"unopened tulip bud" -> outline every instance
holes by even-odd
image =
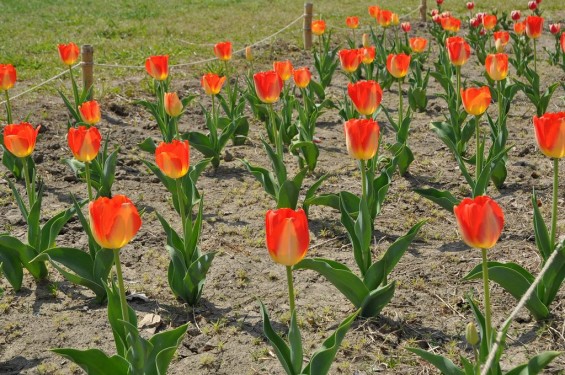
[[[561,29],[561,27],[560,23],[556,23],[554,24],[550,24],[549,28],[550,32],[550,33],[555,35],[559,33]]]
[[[536,0],[536,3],[539,4],[543,1],[541,0]]]
[[[495,47],[497,52],[500,53],[504,51],[505,44],[504,43],[501,39],[496,39],[495,42]]]
[[[471,322],[466,326],[466,330],[465,335],[467,341],[470,345],[474,346],[478,344],[480,340],[475,324]]]
[[[537,2],[534,0],[528,2],[528,8],[533,11],[533,10],[537,9]]]
[[[436,15],[432,17],[433,22],[434,22],[439,24],[441,21],[441,17],[440,15]]]
[[[253,61],[254,58],[252,52],[252,48],[249,46],[248,45],[245,49],[245,56],[246,60],[250,62]]]
[[[475,5],[474,2],[468,2],[467,1],[466,6],[468,10],[473,10]]]
[[[391,24],[394,26],[396,26],[400,24],[400,22],[398,14],[394,13],[393,12],[391,20]]]
[[[479,20],[480,23],[484,22],[483,21],[483,17],[484,19],[485,14],[484,12],[480,12],[478,13],[477,13],[475,17]]]
[[[445,12],[442,12],[441,16],[443,17],[441,18],[451,17],[452,15],[453,14],[449,11],[444,11]]]
[[[180,115],[183,110],[183,106],[176,92],[171,93],[164,93],[164,103],[165,111],[168,115],[172,117],[176,117]]]
[[[403,22],[401,25],[402,30],[407,33],[411,30],[411,26],[409,22]]]
[[[444,1],[445,0],[436,0],[437,5],[442,5]]]
[[[470,22],[471,27],[476,28],[480,26],[481,22],[476,18],[472,18],[471,17]]]
[[[430,13],[430,16],[434,17],[435,16],[439,14],[439,10],[437,9],[432,9]]]
[[[370,45],[370,37],[368,33],[364,33],[362,36],[362,44],[364,48],[368,48]]]
[[[521,14],[519,10],[513,10],[511,13],[511,17],[513,21],[516,21],[520,19],[521,18]]]
[[[479,33],[481,36],[482,36],[486,35],[486,30],[483,28],[482,28]]]

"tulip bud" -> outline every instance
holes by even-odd
[[[541,0],[536,0],[536,3],[539,4],[543,1]]]
[[[516,21],[520,19],[521,18],[521,14],[519,10],[513,10],[511,13],[511,17],[513,21]]]
[[[534,0],[528,2],[528,8],[532,11],[537,9],[537,2]]]
[[[553,23],[555,24],[550,24],[549,29],[551,34],[555,35],[559,33],[561,29],[561,27],[560,23]]]
[[[475,5],[474,2],[468,2],[467,1],[466,6],[468,10],[473,10]]]
[[[474,346],[478,344],[480,340],[476,327],[473,322],[469,322],[466,328],[465,336],[468,343],[472,346]]]
[[[252,50],[251,46],[247,46],[245,49],[245,56],[246,60],[250,62],[254,60],[253,53],[252,55]]]
[[[411,30],[411,24],[408,22],[403,22],[401,25],[402,30],[407,33]]]
[[[444,11],[445,12],[442,12],[441,16],[443,17],[441,18],[451,17],[452,15],[453,14],[449,11]]]
[[[439,14],[439,10],[437,9],[432,9],[430,13],[430,16],[434,17],[435,16]]]
[[[504,51],[505,44],[504,43],[501,39],[496,39],[495,42],[495,48],[498,53],[500,53]]]
[[[364,48],[368,48],[370,45],[370,37],[368,33],[364,33],[362,36],[362,44]]]
[[[475,28],[479,27],[481,23],[480,22],[478,19],[479,18],[474,17],[476,18],[471,18],[469,22],[470,22],[470,26],[474,28]]]
[[[391,19],[391,24],[394,26],[396,26],[400,24],[400,22],[398,14],[394,13],[393,12]]]
[[[479,20],[480,23],[484,22],[483,21],[483,17],[484,19],[485,14],[484,12],[480,12],[478,13],[477,13],[475,17]]]
[[[439,24],[441,21],[441,17],[440,15],[436,15],[432,17],[433,22],[434,22]]]
[[[444,1],[445,0],[436,0],[437,5],[442,5]]]
[[[183,107],[182,103],[179,98],[176,92],[174,93],[165,93],[164,98],[164,103],[165,111],[168,115],[172,117],[176,117],[180,115],[182,113]]]
[[[486,35],[486,30],[483,28],[482,28],[479,33],[481,36],[482,36]]]

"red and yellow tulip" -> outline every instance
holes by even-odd
[[[23,122],[19,124],[10,124],[4,127],[3,133],[4,139],[4,145],[9,152],[19,158],[24,158],[30,155],[34,151],[37,135],[40,129],[40,126],[34,129],[32,125],[26,122]]]
[[[98,154],[101,144],[101,137],[100,133],[96,127],[92,126],[90,127],[80,126],[77,128],[73,127],[69,128],[67,137],[68,145],[76,160],[83,162],[89,162],[95,159]]]
[[[104,249],[120,249],[132,240],[141,226],[141,218],[135,206],[130,199],[123,195],[116,195],[111,198],[101,197],[89,203],[89,212],[90,224],[93,236],[97,243]]]
[[[472,199],[468,198],[463,199],[460,204],[454,207],[454,212],[462,239],[468,245],[474,248],[489,249],[494,247],[500,236],[504,225],[504,216],[501,208],[493,199],[487,196],[479,196]]]
[[[309,244],[309,233],[307,217],[303,209],[295,210],[288,208],[279,208],[281,209],[267,211],[265,222],[267,248],[272,259],[277,263],[287,266],[293,266],[302,260],[307,252]]]
[[[373,158],[378,150],[380,129],[377,122],[371,119],[352,119],[345,122],[344,127],[346,141],[346,145],[349,155],[353,158],[359,160],[368,160]]]
[[[190,151],[189,144],[187,140],[182,141],[174,140],[169,143],[161,142],[156,149],[155,154],[156,163],[162,172],[167,176],[173,179],[177,179],[185,176],[189,169],[190,160]]]

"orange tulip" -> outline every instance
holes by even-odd
[[[58,49],[59,55],[61,59],[64,64],[70,66],[76,63],[78,59],[80,52],[79,48],[76,44],[71,42],[67,44],[58,44]]]
[[[424,51],[427,45],[427,39],[419,37],[412,37],[414,38],[410,38],[409,43],[411,48],[413,52],[418,53],[420,53]]]
[[[156,80],[163,81],[167,79],[168,75],[168,55],[162,55],[158,56],[151,56],[146,59],[145,67],[148,74]]]
[[[539,16],[528,16],[525,21],[526,27],[526,33],[530,39],[536,39],[540,37],[543,29],[544,18],[543,18]]]
[[[296,86],[300,88],[305,88],[309,85],[311,78],[312,75],[308,67],[301,67],[303,68],[296,69],[293,71],[293,75],[294,81]]]
[[[359,18],[355,16],[351,16],[346,18],[346,26],[349,28],[354,29],[358,28],[359,24]]]
[[[564,31],[561,35],[560,40],[561,48],[564,54],[565,52],[565,33]]]
[[[469,58],[471,53],[469,44],[461,37],[450,37],[446,39],[446,47],[448,52],[449,58],[453,65],[458,66],[464,65]]]
[[[6,91],[13,87],[17,79],[17,75],[16,70],[13,65],[9,64],[0,64],[0,90]]]
[[[3,135],[4,137],[4,145],[8,151],[17,157],[24,158],[30,155],[34,151],[37,135],[41,126],[38,126],[35,130],[32,125],[26,122],[23,122],[19,124],[10,124],[4,127]]]
[[[293,68],[292,63],[288,60],[285,61],[275,62],[273,64],[274,71],[278,74],[280,78],[284,81],[288,80],[292,75]]]
[[[484,86],[480,88],[469,88],[465,90],[461,89],[461,97],[465,111],[469,114],[477,116],[482,115],[487,109],[490,104],[491,100],[491,94],[488,86]]]
[[[376,17],[377,22],[381,27],[386,28],[390,26],[392,22],[393,14],[390,10],[386,10],[382,9],[377,13],[377,19]]]
[[[358,160],[368,160],[372,159],[378,150],[379,142],[379,136],[380,130],[377,122],[371,119],[352,119],[345,122],[344,127],[347,149],[350,156]]]
[[[501,234],[504,224],[504,216],[501,208],[493,199],[487,196],[479,196],[472,199],[468,198],[463,199],[460,204],[454,207],[454,211],[461,236],[464,242],[471,247],[485,249],[490,249],[496,244]]]
[[[561,112],[557,113],[546,113],[540,117],[534,116],[533,121],[536,139],[539,147],[543,154],[551,158],[559,159],[565,157],[565,112]]]
[[[254,59],[251,46],[247,46],[245,49],[245,56],[246,60],[250,62],[254,60]]]
[[[362,36],[362,45],[364,48],[368,48],[370,45],[370,37],[368,33],[364,33]]]
[[[380,8],[377,6],[369,6],[368,9],[369,15],[374,18],[377,19],[378,15],[379,11],[380,13]]]
[[[391,20],[391,25],[396,26],[398,26],[400,24],[399,15],[396,13],[392,13]]]
[[[442,28],[446,31],[453,32],[455,33],[459,31],[461,26],[461,21],[458,19],[454,17],[444,17],[440,19],[440,20]]]
[[[370,64],[374,61],[376,53],[376,48],[373,46],[365,48],[362,48],[359,50],[361,54],[362,63],[368,65],[366,64]]]
[[[189,161],[190,155],[189,144],[187,140],[184,141],[174,140],[169,143],[161,142],[156,149],[155,154],[156,163],[162,172],[167,176],[173,179],[177,179],[186,175],[189,169]]]
[[[386,66],[389,73],[394,77],[399,79],[405,77],[407,74],[409,69],[411,57],[403,53],[399,54],[389,54],[387,58]]]
[[[135,206],[130,199],[123,195],[116,195],[111,198],[101,197],[89,203],[89,210],[90,224],[93,236],[97,243],[104,249],[120,249],[132,240],[141,226],[141,218]]]
[[[348,93],[357,110],[360,114],[368,116],[373,114],[381,103],[383,92],[378,82],[370,80],[362,80],[355,83],[349,83],[348,88]]]
[[[293,266],[302,260],[307,252],[309,244],[309,234],[307,217],[303,209],[295,210],[288,208],[279,208],[281,209],[267,211],[265,223],[267,248],[272,259],[277,263],[287,266]]]
[[[204,89],[207,95],[216,95],[220,92],[223,85],[227,77],[221,77],[215,74],[211,73],[207,73],[202,77],[201,81],[201,85]]]
[[[356,71],[360,64],[362,59],[362,55],[358,49],[354,49],[346,50],[345,49],[339,51],[338,55],[340,60],[342,69],[349,73],[352,73]]]
[[[169,116],[173,117],[177,117],[182,113],[183,109],[183,105],[179,98],[177,92],[171,93],[164,93],[164,103],[165,111]]]
[[[227,41],[226,42],[222,42],[218,43],[214,46],[214,53],[217,58],[221,61],[227,61],[231,59],[232,57],[232,46],[231,42]]]
[[[324,34],[326,25],[324,20],[316,20],[312,22],[311,27],[312,33],[317,36],[320,36]]]
[[[96,158],[100,148],[101,142],[101,137],[100,133],[96,127],[90,127],[80,126],[77,128],[70,127],[67,135],[68,145],[74,156],[78,161],[85,162],[89,162]]]
[[[82,120],[89,125],[94,125],[101,121],[101,114],[99,105],[97,101],[93,100],[92,101],[84,102],[78,107]]]
[[[525,21],[523,22],[516,22],[514,25],[514,32],[518,35],[523,35],[524,31],[525,33],[526,26]]]
[[[507,77],[509,64],[508,63],[508,55],[501,53],[495,54],[489,54],[486,58],[485,65],[486,71],[490,78],[496,81],[500,81],[505,79]]]
[[[495,41],[495,43],[501,43],[499,44],[503,47],[507,45],[510,39],[510,35],[509,32],[505,31],[498,31],[493,33],[493,37]]]
[[[485,30],[493,30],[497,23],[497,19],[496,15],[485,14],[483,17],[483,26]]]
[[[256,92],[260,100],[265,103],[270,104],[274,103],[279,100],[280,95],[283,87],[283,81],[275,71],[269,71],[265,72],[260,72],[253,75],[255,86]]]

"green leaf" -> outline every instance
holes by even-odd
[[[45,278],[47,275],[47,271],[44,262],[31,262],[38,255],[35,249],[16,238],[8,235],[0,235],[0,252],[4,252],[6,254],[16,252],[18,255],[22,266],[27,269],[34,278],[39,279]],[[7,259],[5,262],[10,263]]]
[[[296,316],[296,310],[292,311],[290,326],[288,335],[290,346],[290,356],[292,363],[293,369],[296,374],[300,374],[302,369],[303,357],[303,353],[302,342]]]
[[[521,365],[513,369],[506,373],[506,375],[535,375],[539,373],[556,357],[561,354],[561,352],[553,351],[545,351],[529,360],[528,363]]]
[[[315,375],[327,375],[334,360],[338,349],[343,339],[350,328],[351,325],[359,313],[359,309],[357,311],[350,315],[342,321],[335,332],[323,342],[322,346],[313,354],[310,362],[304,370],[302,374]]]
[[[152,337],[149,340],[153,347],[146,360],[146,375],[167,375],[167,370],[176,350],[180,344],[188,328],[188,323],[173,329],[156,334]]]
[[[157,146],[154,141],[151,137],[148,137],[142,142],[138,144],[138,147],[142,150],[147,152],[151,154],[154,154],[157,147]]]
[[[534,190],[532,194],[532,203],[534,211],[534,215],[533,220],[535,237],[536,245],[545,262],[551,254],[553,248],[552,243],[553,239],[550,239],[549,233],[542,216],[537,203],[537,197]]]
[[[310,204],[308,203],[307,203],[310,199],[314,197],[314,195],[321,185],[326,179],[329,176],[326,174],[322,176],[306,191],[306,192],[303,204],[303,208],[307,215],[308,215],[309,208]]]
[[[290,350],[288,346],[284,341],[274,330],[271,325],[269,317],[268,312],[262,302],[260,302],[260,310],[263,321],[263,327],[264,333],[267,338],[275,350],[275,352],[281,364],[288,375],[297,375],[300,373],[295,373],[293,363],[291,356]]]
[[[59,349],[51,349],[51,351],[67,358],[81,367],[89,375],[106,375],[110,374],[121,375],[128,375],[129,364],[124,357],[116,355],[109,357],[103,352],[98,349],[79,350],[67,348],[63,348]]]
[[[326,278],[331,283],[348,299],[357,307],[361,307],[366,298],[369,294],[369,290],[365,285],[360,278],[355,275],[351,270],[344,265],[338,262],[321,258],[306,258],[294,266],[293,269],[309,269],[317,272]]]
[[[23,218],[26,222],[29,215],[28,210],[21,195],[12,181],[8,178],[7,179],[6,177],[5,182],[6,180],[11,189],[15,198],[18,208],[19,208]]]
[[[278,191],[275,189],[278,188],[278,184],[274,177],[272,173],[265,169],[257,166],[252,166],[247,160],[241,159],[240,160],[251,174],[262,184],[263,188],[267,194],[271,195],[275,199],[277,199]]]
[[[359,254],[355,254],[355,257],[362,274],[365,274],[371,263],[371,241],[373,226],[371,217],[365,199],[361,199],[359,206],[359,213],[355,222],[355,235],[359,243]],[[356,250],[354,247],[354,253]],[[359,262],[361,260],[361,265]]]
[[[437,204],[441,207],[452,213],[454,207],[460,203],[458,199],[457,199],[448,191],[442,191],[432,188],[428,188],[426,189],[415,189],[414,191],[418,194],[428,199]]]
[[[277,195],[277,208],[290,208],[295,210],[297,205],[300,191],[292,181],[286,180],[281,186]]]
[[[0,263],[2,263],[1,268],[6,278],[12,287],[16,292],[20,290],[22,284],[23,278],[23,268],[20,260],[18,251],[12,247],[8,247],[0,245]]]
[[[445,357],[438,355],[433,354],[421,349],[417,348],[406,348],[406,349],[419,356],[440,370],[443,374],[448,375],[465,375],[465,373],[460,369],[449,359]]]
[[[360,314],[365,317],[376,317],[382,310],[390,301],[394,295],[395,289],[395,282],[392,282],[383,287],[380,287],[371,291],[370,292],[361,305],[362,309]]]

